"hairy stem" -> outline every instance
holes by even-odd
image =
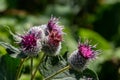
[[[31,80],[32,80],[32,76],[33,66],[33,57],[31,57]]]
[[[58,74],[65,71],[66,70],[70,69],[70,66],[69,65],[59,70],[55,73],[54,73],[43,80],[49,80]]]
[[[41,58],[39,63],[36,68],[32,76],[32,80],[33,80],[35,76],[37,71],[39,68],[39,66],[43,60],[45,56],[45,54],[43,54],[42,58]]]
[[[29,58],[24,58],[23,60],[22,58],[18,67],[18,69],[16,75],[16,80],[18,80],[20,76],[21,71],[23,67],[23,63],[24,63],[26,59],[27,59]]]

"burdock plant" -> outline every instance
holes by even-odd
[[[37,71],[40,67],[38,67],[42,64],[43,60],[45,62],[47,58],[44,57],[47,56],[48,56],[52,58],[56,56],[62,55],[60,53],[61,47],[62,49],[61,44],[63,40],[63,33],[64,35],[63,28],[64,27],[59,24],[59,18],[51,17],[47,24],[42,25],[38,26],[34,26],[32,27],[22,35],[17,35],[13,34],[9,29],[10,32],[13,36],[16,41],[17,45],[18,43],[19,48],[14,48],[11,46],[3,42],[0,42],[4,47],[9,48],[9,51],[14,52],[13,50],[17,51],[17,58],[21,58],[21,61],[18,67],[18,69],[16,73],[16,80],[18,80],[19,79],[23,64],[27,58],[31,60],[31,80],[33,80],[35,76]],[[77,50],[73,51],[68,58],[68,60],[66,60],[67,66],[62,68],[49,76],[43,79],[48,80],[50,80],[51,79],[58,74],[65,71],[66,70],[72,69],[78,72],[82,72],[86,67],[86,66],[91,60],[95,59],[98,54],[99,54],[99,50],[96,49],[96,45],[92,46],[90,42],[87,40],[86,40],[83,42],[80,41],[78,45]],[[38,55],[42,56],[41,57],[39,63],[34,72],[33,71],[33,58],[37,56]],[[50,65],[52,65],[51,63]],[[92,79],[91,77],[90,79]]]
[[[60,73],[66,71],[64,70],[72,69],[78,72],[82,72],[86,67],[88,63],[92,60],[96,59],[97,56],[100,52],[101,51],[96,49],[96,45],[94,45],[92,46],[88,40],[86,40],[83,42],[80,41],[78,44],[78,49],[72,52],[70,56],[68,58],[68,66],[65,67],[59,70],[55,73],[45,79],[45,80],[49,80],[55,76],[56,75]]]

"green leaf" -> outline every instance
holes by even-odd
[[[42,62],[39,68],[40,73],[46,78],[47,77],[51,75],[57,71],[63,68],[67,65],[67,63],[63,58],[62,56],[57,56],[53,57],[46,57],[48,58],[44,59],[43,64]],[[86,69],[82,72],[78,72],[74,70],[70,69],[58,74],[59,75],[54,76],[53,79],[50,80],[86,80],[87,79],[98,80],[98,78],[96,74],[96,73],[91,70],[87,68],[88,69]]]
[[[20,60],[15,58],[13,58],[8,55],[3,55],[2,57],[1,55],[0,62],[0,80],[15,80],[15,77],[18,66],[20,62]]]
[[[54,80],[77,80],[75,78],[69,77],[63,77],[65,78],[55,79],[51,79]]]
[[[0,46],[1,45],[6,48],[6,51],[10,54],[16,54],[21,52],[16,48],[13,46],[9,44],[4,42],[0,42]]]
[[[44,75],[44,77],[46,77],[54,73],[58,70],[66,66],[66,61],[62,58],[60,57],[62,56],[51,56],[53,57],[46,56],[46,58],[44,60],[41,64],[39,70],[42,75]],[[61,76],[62,76],[62,75],[61,74]],[[64,75],[63,74],[63,76],[64,76]]]
[[[0,55],[2,55],[6,53],[6,51],[1,45],[0,47]]]
[[[5,47],[6,50],[9,55],[14,58],[26,58],[27,56],[23,53],[17,48],[16,48],[13,46],[9,44],[4,42],[0,42],[0,46],[1,44],[4,48]]]
[[[115,51],[114,57],[120,59],[120,48],[116,48]]]
[[[98,48],[105,50],[111,49],[111,47],[109,43],[106,41],[108,40],[106,40],[100,35],[98,33],[88,29],[81,28],[79,31],[79,33],[80,37],[85,38],[92,40],[93,43],[95,44],[98,43]],[[93,42],[93,41],[94,41],[95,42]]]
[[[1,12],[7,9],[7,4],[5,0],[0,0],[0,6],[1,4],[0,11]]]
[[[65,33],[64,38],[63,46],[64,44],[63,49],[65,45],[67,48],[68,49],[64,48],[67,50],[71,53],[72,51],[76,49],[77,43],[71,33],[70,29],[66,27],[65,31],[66,35]]]
[[[83,78],[85,76],[87,78],[92,78],[92,80],[99,80],[97,74],[91,70],[87,68],[82,72]]]
[[[74,70],[69,70],[69,74],[70,72],[71,77],[76,78],[73,80],[89,80],[87,79],[94,80],[99,80],[97,74],[91,70],[87,68],[81,72],[78,72]]]

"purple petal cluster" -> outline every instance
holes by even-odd
[[[63,33],[62,28],[63,30],[62,25],[61,27],[58,23],[58,18],[51,17],[51,18],[48,22],[46,30],[48,34],[46,38],[45,44],[43,46],[43,50],[46,54],[51,55],[57,55],[59,52],[61,48],[61,41],[63,40],[62,35],[63,37]]]
[[[36,41],[37,43],[37,39],[34,34],[28,34],[20,37],[23,39],[21,40],[20,44],[24,50],[28,50],[37,45]]]
[[[42,47],[41,42],[43,38],[43,34],[44,36],[42,29],[38,27],[34,27],[30,28],[30,29],[26,34],[21,36],[21,41],[19,42],[20,48],[21,46],[21,51],[25,54],[29,56],[35,56],[40,52]]]
[[[49,35],[48,39],[49,41],[48,40],[49,44],[56,46],[60,45],[59,44],[62,40],[62,34],[63,34],[62,30],[63,28],[59,25],[58,24],[58,18],[51,17],[50,21],[49,21],[47,26]]]
[[[87,40],[83,43],[79,42],[78,49],[71,54],[68,59],[68,61],[71,67],[76,70],[79,71],[83,70],[85,67],[87,63],[88,62],[92,59],[96,58],[96,56],[99,52],[99,50],[94,50],[97,48],[94,46],[90,45],[88,40]]]
[[[51,17],[51,18],[48,22],[48,24],[39,26],[35,26],[29,29],[27,33],[24,35],[20,36],[20,38],[21,38],[19,42],[20,48],[22,52],[29,56],[36,56],[41,50],[41,48],[44,52],[45,53],[48,55],[55,55],[59,53],[61,48],[61,42],[63,38],[62,37],[63,34],[62,29],[63,29],[58,23],[58,18]]]
[[[96,47],[88,44],[90,43],[87,41],[84,43],[79,43],[78,48],[79,55],[80,55],[86,59],[90,59],[95,58],[97,53],[99,52],[95,50]]]

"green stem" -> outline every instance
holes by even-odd
[[[36,68],[32,76],[32,79],[30,80],[33,80],[35,76],[37,71],[39,68],[39,66],[43,60],[45,56],[45,54],[43,54],[42,58],[41,58],[39,63]]]
[[[55,73],[54,73],[43,80],[49,80],[58,74],[65,71],[66,70],[70,69],[70,66],[69,65],[59,70]]]
[[[31,80],[32,80],[32,76],[33,66],[33,57],[31,57]]]
[[[23,64],[27,58],[23,59],[22,58],[18,67],[18,69],[16,75],[16,80],[18,80],[20,76],[21,71],[23,67]]]

